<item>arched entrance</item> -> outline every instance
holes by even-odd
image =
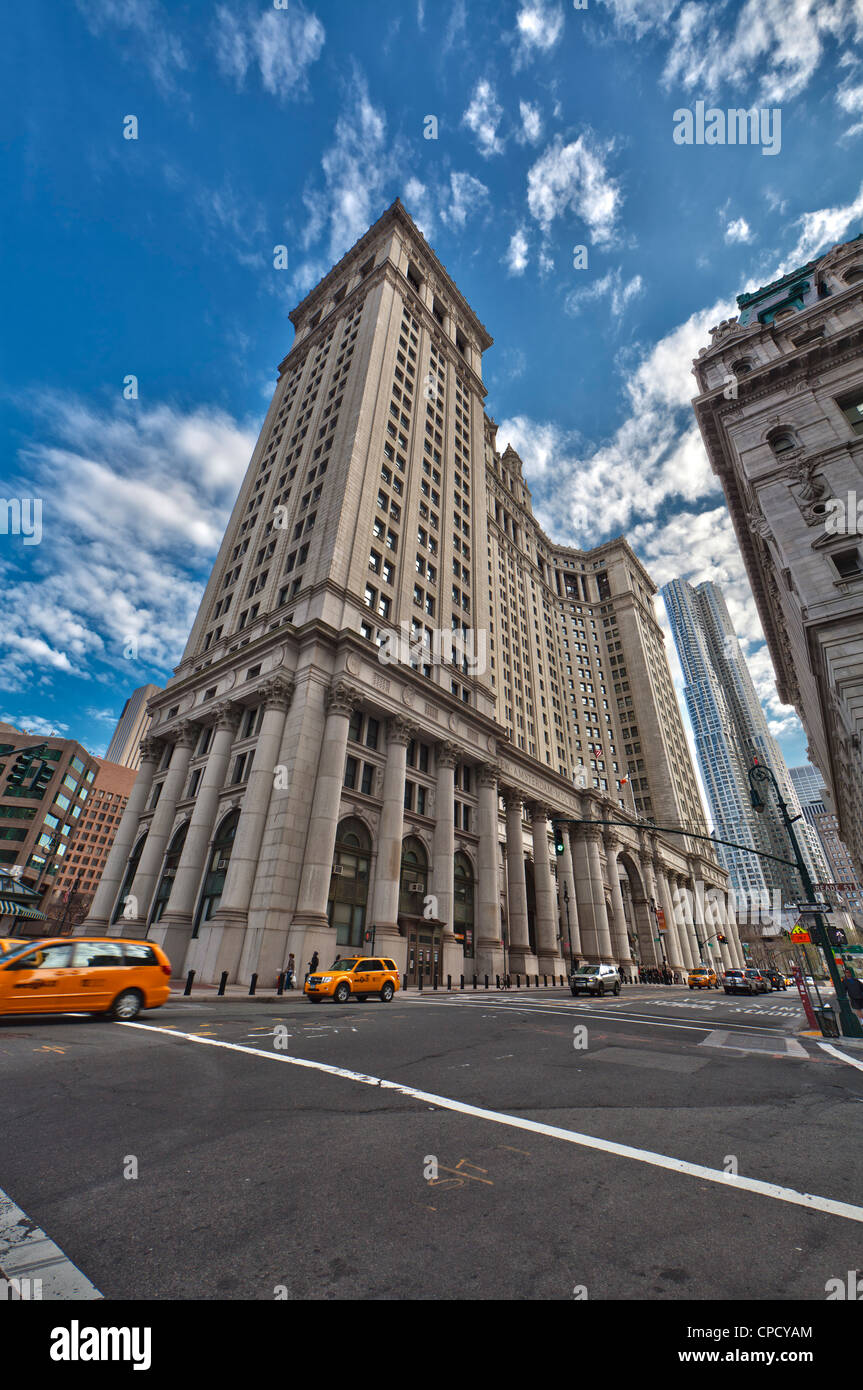
[[[408,942],[405,984],[416,985],[421,981],[424,987],[433,983],[435,971],[440,972],[442,957],[442,940],[443,924],[434,911],[434,904],[427,904],[429,867],[426,849],[418,837],[410,836],[403,841],[400,880],[399,907],[399,925]],[[427,905],[431,908],[432,915],[426,916]]]
[[[464,852],[459,852],[454,859],[454,893],[453,932],[462,945],[465,959],[473,959],[475,954],[474,909],[474,880],[473,867],[469,858]]]
[[[228,814],[219,826],[213,843],[192,933],[193,938],[198,938],[201,925],[210,921],[220,904],[241,811],[237,808]]]
[[[338,946],[362,948],[365,928],[370,873],[371,837],[365,825],[358,818],[348,818],[338,823],[327,909],[328,920],[336,929],[336,942]]]
[[[136,845],[129,862],[123,884],[111,918],[111,924],[116,923],[122,914],[126,900],[135,878],[147,836],[144,834]],[[136,917],[140,914],[136,911],[133,915]]]
[[[161,877],[153,903],[150,919],[150,926],[160,921],[167,907],[190,822],[186,821],[176,832],[171,841],[165,859]]]
[[[651,968],[662,963],[662,950],[655,939],[658,929],[637,862],[625,851],[621,851],[618,856],[618,869],[629,941],[633,958],[637,967]]]
[[[534,867],[531,862],[525,861],[525,881],[527,902],[529,950],[532,955],[536,956],[536,899]]]

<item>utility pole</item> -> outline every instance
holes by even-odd
[[[802,817],[791,817],[774,774],[770,768],[759,763],[757,757],[748,771],[752,807],[762,813],[767,807],[767,788],[770,784],[775,791],[785,829],[795,856],[797,870],[800,876],[807,905],[815,903],[815,889],[801,852],[793,822]],[[852,1009],[836,963],[823,915],[820,911],[810,914],[815,921],[814,933],[817,945],[822,948],[837,998],[843,1035],[847,1037],[863,1037],[863,1029]]]

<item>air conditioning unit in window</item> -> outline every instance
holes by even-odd
[[[425,894],[425,885],[420,882],[415,882],[407,885],[407,891],[411,893],[421,894]]]
[[[339,864],[333,864],[331,872],[333,876],[341,876],[343,873],[343,866]]]

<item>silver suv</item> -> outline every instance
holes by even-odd
[[[585,992],[602,998],[606,992],[612,992],[615,996],[621,993],[621,980],[618,968],[612,965],[600,964],[581,966],[570,975],[570,991],[574,997]]]

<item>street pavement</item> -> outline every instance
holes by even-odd
[[[79,1017],[0,1019],[0,1056],[6,1101],[0,1144],[0,1188],[107,1299],[571,1299],[824,1300],[826,1282],[858,1267],[863,1201],[859,1156],[863,1111],[863,1054],[836,1039],[832,1053],[801,1032],[806,1022],[792,992],[749,998],[635,986],[616,999],[574,999],[565,991],[399,994],[394,1001],[312,1006],[296,993],[279,1000],[176,998],[128,1026]]]

